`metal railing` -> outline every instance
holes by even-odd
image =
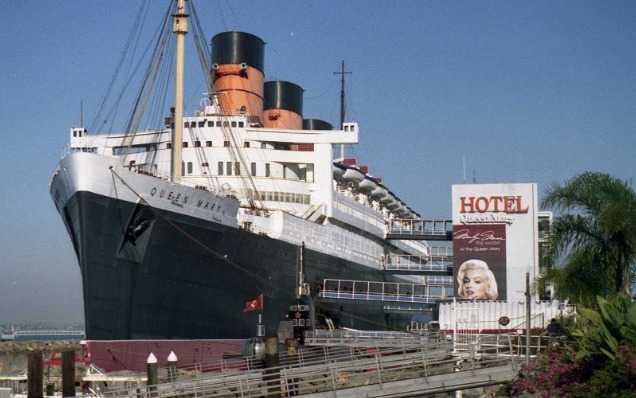
[[[381,259],[381,263],[384,270],[389,271],[437,272],[448,272],[453,263],[452,248],[436,247],[438,248],[431,248],[431,254],[422,256],[414,255],[390,254],[384,255]]]
[[[529,341],[524,334],[501,334],[459,333],[454,336],[454,340],[453,349],[456,354],[478,357],[514,357],[519,358],[525,356],[527,350],[529,350],[531,358],[545,350],[554,343],[563,341],[563,338],[543,335],[531,335]]]
[[[399,283],[393,282],[359,281],[353,280],[325,279],[321,290],[318,295],[323,298],[353,300],[398,302],[411,303],[432,303],[443,298],[452,297],[453,293],[452,283],[451,286],[445,282],[436,285],[432,284]]]
[[[416,347],[420,350],[450,350],[450,344],[445,340],[440,340],[440,333],[414,333],[391,331],[362,331],[340,330],[316,330],[305,333],[305,344],[309,346],[323,346],[330,347],[334,346],[378,348],[383,347],[393,347],[405,349],[409,347]]]
[[[432,356],[423,350],[410,352],[402,351],[391,354],[367,351],[366,357],[343,362],[327,363],[298,367],[274,367],[262,370],[237,373],[215,378],[180,382],[165,383],[144,388],[137,388],[106,392],[99,394],[99,398],[167,398],[187,396],[201,398],[209,398],[225,396],[240,397],[296,396],[336,391],[342,389],[360,389],[381,387],[411,392],[428,390],[459,382],[466,383],[463,372],[468,376],[482,371],[485,375],[489,369],[494,373],[505,371],[505,379],[514,375],[514,365],[510,360],[488,359],[471,363],[469,367],[462,366],[456,358],[441,358]],[[354,396],[358,395],[356,390],[348,390]],[[402,383],[397,382],[409,380],[412,382]]]

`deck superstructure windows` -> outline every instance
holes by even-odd
[[[249,141],[245,141],[244,143],[244,147],[246,148],[250,148],[250,143]]]
[[[184,149],[185,148],[188,148],[188,142],[186,141],[184,141],[182,145]]]
[[[217,120],[216,123],[216,127],[221,127],[221,125],[222,125],[220,120]]]
[[[212,142],[211,140],[207,140],[206,143],[206,147],[212,147]]]
[[[235,175],[240,176],[241,174],[240,166],[240,162],[236,162],[234,163],[235,171],[234,169]]]
[[[121,146],[113,147],[112,152],[114,156],[118,156],[122,155],[131,154],[143,153],[152,151],[156,150],[156,146],[153,144],[138,144],[140,145]]]
[[[232,121],[231,123],[231,127],[235,128],[236,126],[237,128],[237,123],[236,121]]]
[[[205,121],[202,121],[198,122],[198,127],[200,128],[205,127]]]
[[[196,140],[194,144],[194,147],[201,147],[201,141],[197,140]]]
[[[295,203],[300,204],[310,204],[310,195],[306,194],[285,192],[260,191],[253,195],[257,200],[271,201],[280,202]]]
[[[214,126],[214,122],[212,121],[208,121],[207,124],[208,127],[212,127]]]
[[[226,174],[229,176],[233,175],[232,174],[232,162],[226,162]]]
[[[265,177],[270,177],[271,175],[271,170],[270,163],[266,163],[265,166]]]
[[[224,147],[230,147],[230,142],[229,140],[225,140],[224,143]]]
[[[245,127],[244,126],[244,122],[243,121],[239,121],[238,123],[238,127],[241,128]]]
[[[224,169],[224,166],[222,161],[219,161],[218,164],[217,174],[220,176],[221,176],[225,173],[223,173]]]
[[[191,162],[187,162],[187,174],[190,175],[193,173],[193,163]]]
[[[257,163],[253,162],[251,164],[251,174],[252,176],[256,176],[257,171],[256,164]]]

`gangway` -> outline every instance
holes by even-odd
[[[519,371],[518,363],[511,359],[487,358],[477,361],[464,360],[449,356],[447,352],[436,353],[420,350],[407,351],[399,350],[391,354],[368,350],[366,354],[348,361],[336,362],[326,362],[300,366],[282,366],[216,375],[215,377],[163,383],[147,387],[87,394],[87,396],[97,398],[122,398],[227,397],[330,397],[414,397],[432,393],[472,388],[503,383],[512,380]]]
[[[386,239],[395,240],[418,240],[441,241],[452,241],[452,220],[413,219],[388,219],[386,226]]]
[[[318,295],[323,299],[338,300],[376,301],[387,302],[433,304],[439,300],[448,298],[453,296],[452,280],[439,277],[431,279],[428,276],[426,284],[371,281],[330,279],[324,279],[321,290]]]
[[[431,252],[427,255],[422,256],[397,254],[388,254],[383,256],[381,260],[382,266],[384,270],[393,274],[423,274],[452,275],[452,271],[453,261],[452,248],[448,247],[431,247]]]

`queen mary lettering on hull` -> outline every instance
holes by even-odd
[[[417,216],[377,179],[350,159],[333,160],[332,145],[358,143],[358,124],[345,122],[340,130],[332,130],[330,123],[315,119],[303,119],[302,87],[287,81],[265,82],[264,41],[250,33],[224,32],[212,37],[209,60],[201,50],[201,62],[209,72],[210,92],[202,106],[190,115],[183,115],[183,38],[189,29],[187,15],[196,15],[196,9],[185,10],[186,1],[178,0],[168,10],[136,107],[123,133],[96,133],[81,126],[70,130],[70,150],[55,169],[49,189],[73,244],[82,276],[86,330],[88,339],[179,338],[244,338],[253,336],[257,313],[242,313],[246,300],[263,292],[263,318],[269,334],[274,332],[294,299],[297,285],[297,247],[304,243],[304,278],[314,296],[324,279],[383,281],[394,279],[382,272],[382,257],[388,254],[429,255],[427,244],[385,240],[384,224],[389,218],[413,218]],[[159,61],[165,55],[171,32],[176,35],[176,78],[175,109],[163,127],[142,129],[140,112],[150,104],[151,85],[161,87]],[[344,326],[359,328],[383,328],[403,322],[404,315],[385,313],[382,303],[317,302],[318,322],[330,317]],[[196,42],[200,26],[192,28]]]

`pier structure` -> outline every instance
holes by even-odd
[[[244,358],[241,366],[228,371],[181,375],[179,379],[162,379],[150,389],[140,388],[104,391],[88,395],[97,398],[158,398],[180,396],[195,396],[204,398],[223,397],[360,397],[410,397],[496,385],[512,381],[520,371],[527,349],[532,357],[552,343],[554,339],[544,336],[532,336],[532,341],[525,341],[525,335],[476,335],[471,344],[460,350],[454,349],[455,344],[443,335],[422,333],[415,337],[404,333],[364,334],[348,331],[339,331],[305,336],[308,346],[295,348],[291,351],[276,352],[277,358],[265,362],[251,358]],[[395,344],[409,339],[419,344]]]
[[[27,398],[41,398],[45,396],[44,385],[44,367],[43,354],[57,353],[61,353],[61,391],[64,397],[75,397],[75,353],[81,349],[79,341],[7,341],[0,343],[0,355],[26,355],[27,359]],[[50,390],[47,385],[46,395],[52,395]],[[8,377],[9,381],[13,381],[14,377]]]

